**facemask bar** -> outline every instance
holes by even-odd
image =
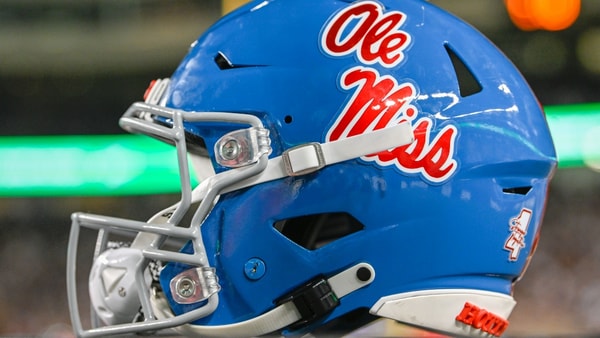
[[[263,128],[262,122],[255,116],[244,114],[212,112],[208,113],[186,112],[145,103],[134,103],[126,112],[120,121],[121,127],[133,133],[142,133],[174,143],[176,147],[182,190],[180,202],[162,211],[147,222],[143,222],[97,215],[78,213],[72,215],[72,224],[68,248],[67,269],[68,296],[72,322],[78,336],[90,337],[148,331],[154,331],[181,325],[192,322],[213,312],[218,304],[218,294],[212,294],[205,305],[197,309],[169,319],[157,319],[152,310],[149,288],[145,283],[143,273],[152,259],[170,262],[179,262],[201,267],[209,267],[201,235],[200,226],[211,210],[220,192],[232,184],[256,175],[263,171],[267,166],[270,149],[267,130]],[[101,232],[96,249],[96,255],[106,249],[106,238],[109,233],[122,231],[138,233],[130,248],[141,250],[143,258],[136,266],[136,282],[145,321],[107,326],[84,330],[81,321],[76,292],[76,279],[77,249],[81,227],[97,230]],[[192,193],[183,124],[184,120],[190,122],[225,122],[248,125],[260,135],[261,139],[255,163],[248,163],[243,167],[227,171],[206,179],[194,191],[195,200],[200,202],[189,227],[177,227],[192,203]],[[193,255],[159,249],[167,238],[174,238],[192,242],[194,250]],[[162,117],[173,122],[171,127],[155,124],[150,117]]]
[[[208,178],[199,185],[196,190],[206,191],[206,195],[202,200],[199,210],[205,211],[205,217],[208,213],[212,203],[222,189],[233,184],[258,174],[266,168],[268,160],[267,155],[271,152],[269,136],[269,131],[263,127],[261,120],[257,117],[252,115],[226,112],[188,112],[145,103],[138,102],[133,104],[125,113],[120,120],[121,127],[132,133],[141,133],[162,139],[175,141],[176,145],[182,186],[182,199],[173,215],[169,217],[171,224],[178,224],[187,211],[191,203],[192,197],[186,146],[185,141],[185,131],[183,127],[183,121],[190,122],[228,122],[234,124],[250,125],[253,130],[253,137],[258,146],[254,155],[255,162],[247,161],[243,167],[228,171]],[[165,118],[173,121],[173,127],[169,128],[152,122],[147,118],[148,114]],[[203,221],[203,218],[197,220]]]

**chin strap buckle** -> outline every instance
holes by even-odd
[[[332,311],[340,304],[339,299],[328,282],[324,277],[318,277],[308,282],[277,302],[278,305],[292,301],[301,315],[301,319],[289,326],[289,330],[294,330],[321,318]]]
[[[321,145],[318,143],[308,143],[288,149],[282,155],[285,170],[288,176],[298,176],[311,173],[321,169],[327,164]]]

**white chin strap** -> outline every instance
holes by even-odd
[[[258,336],[281,330],[295,323],[304,319],[304,317],[292,299],[283,303],[271,310],[261,315],[248,320],[232,324],[222,325],[212,325],[208,326],[187,324],[180,326],[174,328],[178,333],[187,336],[224,337],[243,337]],[[350,293],[368,285],[375,279],[375,272],[372,266],[366,263],[359,263],[335,275],[327,280],[331,290],[338,299],[343,297]],[[167,301],[161,293],[157,293],[151,299],[153,310],[158,319],[162,320],[174,317],[169,308]],[[368,271],[367,278],[359,278],[359,271],[363,272]]]
[[[259,174],[227,187],[221,191],[221,194],[252,186],[285,177],[305,175],[316,171],[326,166],[392,149],[412,143],[414,139],[413,131],[409,122],[403,122],[393,126],[346,138],[324,143],[308,143],[287,150],[280,156],[269,159],[266,169]],[[200,185],[192,191],[192,201],[201,200],[206,191],[212,185],[208,182]],[[208,180],[219,176],[208,177]]]

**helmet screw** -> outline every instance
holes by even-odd
[[[177,282],[176,289],[178,295],[184,298],[188,298],[195,294],[195,285],[194,281],[189,278],[183,278]]]
[[[120,297],[125,297],[127,293],[126,292],[125,288],[123,287],[119,287],[118,291],[117,291]]]
[[[266,272],[266,264],[261,259],[257,258],[252,258],[245,263],[244,268],[244,272],[247,278],[253,280],[257,280],[263,277]]]
[[[237,158],[239,154],[240,148],[239,144],[237,140],[231,139],[224,143],[221,148],[221,155],[224,159],[229,160],[233,160]]]

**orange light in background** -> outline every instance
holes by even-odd
[[[250,0],[222,0],[222,14],[224,15],[243,5],[244,4]]]
[[[579,15],[581,6],[581,0],[505,0],[505,4],[511,19],[518,28],[528,31],[540,29],[551,31],[556,31],[565,29],[571,26],[576,20]]]

